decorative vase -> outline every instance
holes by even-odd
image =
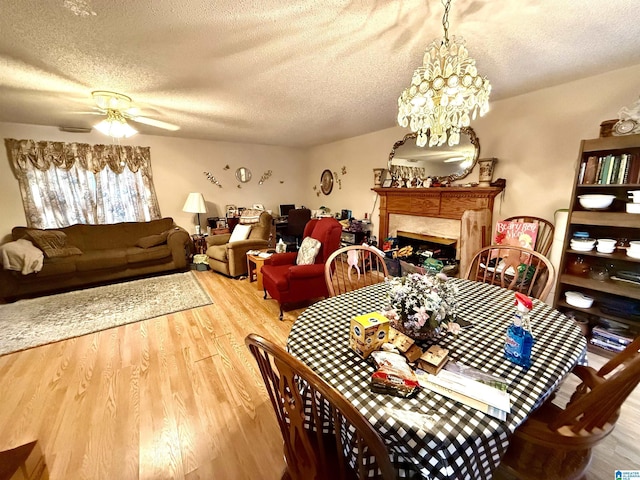
[[[424,327],[418,331],[406,328],[405,328],[403,320],[396,320],[391,322],[391,326],[405,335],[415,340],[427,340],[433,338],[438,333],[432,328],[428,327]]]
[[[489,187],[492,180],[495,164],[498,160],[495,158],[489,158],[487,159],[482,159],[478,160],[479,170],[479,187]]]

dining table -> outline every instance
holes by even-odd
[[[534,299],[530,319],[531,331],[534,339],[530,368],[524,368],[504,358],[504,347],[507,329],[512,324],[515,308],[514,292],[497,286],[461,279],[449,279],[457,288],[457,316],[471,324],[456,334],[443,331],[427,340],[416,341],[425,350],[433,344],[448,349],[450,358],[457,362],[503,378],[507,381],[511,404],[506,420],[502,421],[464,404],[423,388],[410,398],[372,392],[369,380],[375,369],[371,359],[362,359],[348,345],[351,318],[373,312],[382,312],[388,304],[389,282],[383,282],[319,301],[308,308],[295,320],[287,341],[287,350],[307,365],[345,397],[374,427],[384,441],[399,478],[448,479],[490,479],[508,447],[510,438],[516,429],[538,407],[553,394],[575,365],[586,363],[586,340],[575,323],[542,301]]]

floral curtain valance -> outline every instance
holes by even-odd
[[[19,176],[31,166],[39,170],[46,171],[53,165],[67,171],[77,163],[84,169],[96,174],[108,166],[114,173],[122,173],[126,166],[134,173],[141,169],[150,171],[150,147],[111,145],[93,145],[82,143],[68,143],[64,142],[5,139],[5,144],[8,156],[16,175]]]

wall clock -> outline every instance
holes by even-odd
[[[321,190],[323,194],[328,195],[331,193],[333,186],[333,176],[332,172],[328,169],[327,169],[322,172],[320,182]]]

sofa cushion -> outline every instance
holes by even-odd
[[[137,242],[136,241],[136,246],[146,249],[159,245],[166,243],[168,235],[170,231],[166,231],[159,234],[155,234],[146,236],[139,238]]]
[[[135,263],[158,260],[164,258],[171,257],[171,249],[165,244],[147,248],[135,247],[130,247],[126,249],[126,258],[128,263]]]
[[[44,263],[41,271],[36,274],[37,278],[38,278],[68,274],[76,272],[76,260],[81,257],[77,256],[69,256],[65,257],[56,257],[47,259]]]
[[[299,249],[296,261],[296,264],[301,265],[310,265],[315,263],[315,259],[320,249],[321,245],[320,241],[311,237],[305,237],[302,242]]]
[[[246,225],[238,224],[234,229],[228,242],[231,243],[238,241],[246,240],[249,236],[252,227],[250,225]]]
[[[242,213],[238,223],[243,224],[251,224],[258,223],[260,219],[260,215],[262,214],[263,210],[255,209],[245,209]]]
[[[81,255],[82,251],[73,245],[68,244],[66,234],[59,230],[48,230],[26,229],[26,236],[39,248],[44,252],[45,257],[49,258],[58,257],[64,257],[74,255]]]
[[[108,250],[103,250],[89,251],[78,257],[76,261],[76,267],[78,271],[88,271],[113,268],[122,268],[127,266],[126,248],[116,248]]]
[[[217,260],[221,262],[228,262],[227,249],[226,243],[225,245],[212,245],[207,249],[206,254],[211,258]]]

